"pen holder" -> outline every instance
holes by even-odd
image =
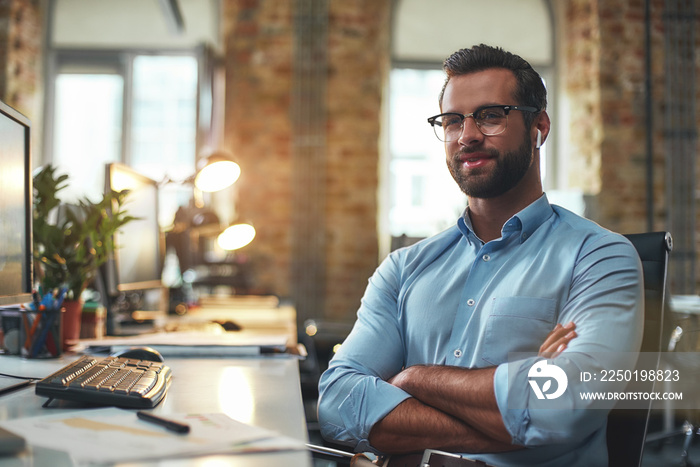
[[[0,309],[0,320],[2,335],[0,346],[2,348],[2,352],[9,354],[19,354],[19,342],[21,329],[21,311],[18,309]]]
[[[63,309],[47,309],[38,311],[32,310],[22,310],[22,316],[20,338],[20,355],[26,358],[53,358],[58,357],[63,353],[62,335]]]

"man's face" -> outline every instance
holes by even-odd
[[[475,198],[492,198],[502,195],[520,183],[529,170],[538,170],[534,163],[532,142],[520,111],[511,111],[508,117],[507,129],[503,133],[493,136],[483,136],[472,117],[464,120],[464,129],[459,139],[445,144],[448,168],[460,188],[467,196]],[[490,69],[451,78],[445,89],[442,105],[442,112],[473,113],[477,108],[487,105],[517,105],[513,98],[516,82],[514,75],[507,69]]]

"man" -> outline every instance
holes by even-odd
[[[539,148],[550,132],[550,121],[546,111],[546,92],[541,79],[526,61],[501,49],[482,45],[456,52],[445,61],[446,81],[439,100],[442,114],[428,119],[445,146],[448,169],[468,199],[468,207],[455,226],[414,246],[392,252],[370,279],[354,328],[320,380],[319,415],[322,432],[326,439],[352,446],[357,452],[370,450],[397,455],[432,449],[454,452],[495,465],[580,466],[607,465],[605,430],[607,411],[588,409],[570,390],[560,394],[555,411],[530,388],[528,373],[540,359],[535,352],[561,351],[553,360],[572,380],[585,365],[606,365],[594,356],[604,352],[616,364],[628,369],[634,363],[616,355],[640,350],[643,307],[641,267],[636,251],[624,238],[548,202],[541,186]],[[509,359],[510,352],[532,352],[532,357]]]

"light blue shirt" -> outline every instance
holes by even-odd
[[[367,441],[371,427],[410,395],[385,381],[407,367],[421,363],[476,368],[497,366],[494,381],[496,399],[506,427],[515,442],[527,448],[507,453],[466,455],[495,465],[580,466],[608,465],[605,433],[607,410],[586,409],[568,393],[559,401],[566,409],[545,410],[528,385],[528,371],[538,358],[509,360],[509,352],[536,352],[557,323],[575,322],[578,336],[555,361],[573,376],[591,355],[639,351],[643,324],[643,292],[640,260],[634,248],[626,239],[549,202],[545,195],[507,221],[502,230],[502,237],[484,244],[474,234],[467,214],[458,220],[457,225],[417,244],[391,253],[370,278],[354,327],[320,380],[319,418],[324,437],[353,447],[357,451],[373,450]],[[629,368],[635,362],[619,361],[614,364]]]

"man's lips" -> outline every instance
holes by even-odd
[[[494,156],[490,154],[481,152],[475,152],[473,153],[461,153],[458,157],[459,162],[465,167],[469,168],[473,168],[480,167],[487,164],[494,159]]]

